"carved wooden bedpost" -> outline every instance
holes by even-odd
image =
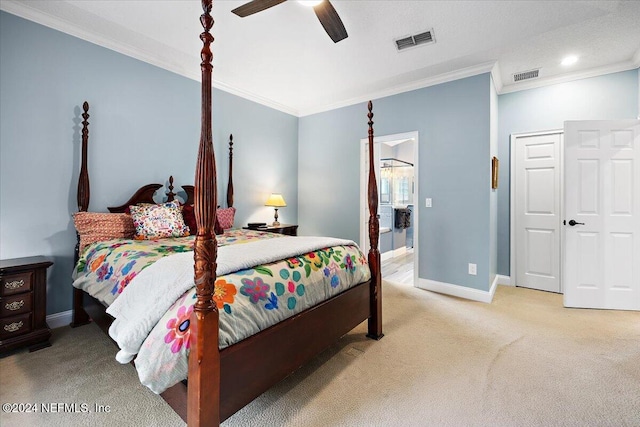
[[[173,182],[174,184],[174,179],[172,175],[169,177],[168,184],[168,190],[165,194],[167,195],[167,200],[165,201],[169,202],[174,201],[176,195],[173,191],[174,187]]]
[[[229,172],[228,176],[227,197],[227,208],[232,207],[234,202],[234,195],[232,174],[233,168],[233,136],[234,135],[230,134],[229,141]]]
[[[188,426],[217,426],[220,422],[220,357],[218,343],[218,311],[212,300],[216,275],[217,244],[214,229],[217,201],[215,160],[212,137],[212,97],[212,53],[210,47],[213,40],[210,30],[214,22],[211,14],[212,0],[202,0],[203,13],[200,20],[204,30],[200,37],[203,43],[201,52],[202,96],[201,134],[195,178],[194,209],[198,229],[194,247],[194,268],[197,299],[190,321],[191,347],[189,359],[188,382],[187,420]]]
[[[85,213],[88,209],[90,198],[90,187],[88,171],[88,162],[87,158],[88,154],[88,136],[89,132],[88,127],[89,123],[88,120],[90,116],[88,113],[89,105],[86,101],[83,103],[82,126],[83,124],[82,133],[82,145],[81,166],[78,184],[77,196],[78,210]]]
[[[382,328],[381,279],[381,264],[380,253],[378,248],[379,236],[378,201],[378,195],[377,182],[375,174],[374,153],[374,139],[372,102],[368,101],[368,122],[369,128],[368,132],[369,146],[369,166],[368,189],[368,203],[370,215],[369,220],[369,234],[371,246],[368,255],[368,260],[371,271],[372,277],[370,304],[371,317],[368,320],[368,337],[378,340],[383,337]]]
[[[78,211],[85,213],[88,209],[90,198],[90,185],[89,181],[87,156],[88,150],[88,128],[90,115],[88,113],[89,105],[87,101],[83,102],[82,127],[81,165],[78,183],[77,196]],[[89,323],[90,319],[83,307],[83,291],[74,287],[73,296],[73,316],[71,326],[76,327]],[[77,242],[75,250],[74,265],[77,264],[79,257],[80,242],[79,235],[77,235]]]

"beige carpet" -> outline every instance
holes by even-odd
[[[640,312],[563,309],[561,295],[500,286],[492,304],[471,302],[386,282],[384,286],[384,337],[379,343],[364,338],[364,324],[343,338],[340,342],[226,421],[224,426],[496,426],[640,426]],[[86,425],[109,426],[171,426],[184,425],[163,400],[138,384],[134,367],[114,362],[115,347],[93,324],[78,329],[62,328],[54,331],[53,347],[32,353],[21,351],[0,360],[0,402],[63,402],[109,405],[111,413],[0,414],[1,426],[63,426]]]

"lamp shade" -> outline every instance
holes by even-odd
[[[285,207],[287,206],[285,201],[281,194],[276,193],[272,193],[269,197],[265,204],[265,206],[278,207]]]

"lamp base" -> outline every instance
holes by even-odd
[[[278,208],[274,208],[275,210],[274,221],[271,225],[275,227],[280,226],[280,223],[278,221]]]
[[[276,227],[279,226],[280,226],[280,222],[276,221],[275,220],[272,224],[272,226]]]

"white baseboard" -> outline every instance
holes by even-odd
[[[407,250],[406,246],[402,246],[404,247],[400,247],[394,250],[393,251],[393,257],[397,257],[406,254]]]
[[[394,258],[398,256],[403,255],[407,253],[407,246],[403,246],[397,249],[391,249],[390,251],[384,252],[380,254],[380,261],[385,261],[389,259]]]
[[[417,287],[431,291],[444,294],[481,302],[491,303],[498,283],[497,277],[493,282],[489,291],[484,291],[463,286],[442,282],[427,279],[419,278]]]
[[[491,303],[497,285],[503,285],[512,286],[510,276],[496,275],[490,290],[487,292],[452,284],[425,279],[419,279],[418,284],[419,288],[472,300]],[[46,316],[47,325],[52,329],[67,326],[72,322],[72,309],[67,311],[56,313]],[[405,246],[394,251],[388,251],[380,255],[382,260],[389,259],[404,254],[407,250]]]
[[[515,283],[512,283],[511,278],[510,276],[500,275],[496,275],[497,283],[500,285],[511,286],[515,286]]]
[[[383,261],[397,257],[398,257],[407,253],[407,247],[401,247],[394,250],[390,250],[385,252],[381,254],[381,261]]]
[[[72,315],[73,311],[69,310],[67,311],[61,312],[46,316],[46,321],[48,325],[51,329],[67,326],[71,323],[72,319]]]

